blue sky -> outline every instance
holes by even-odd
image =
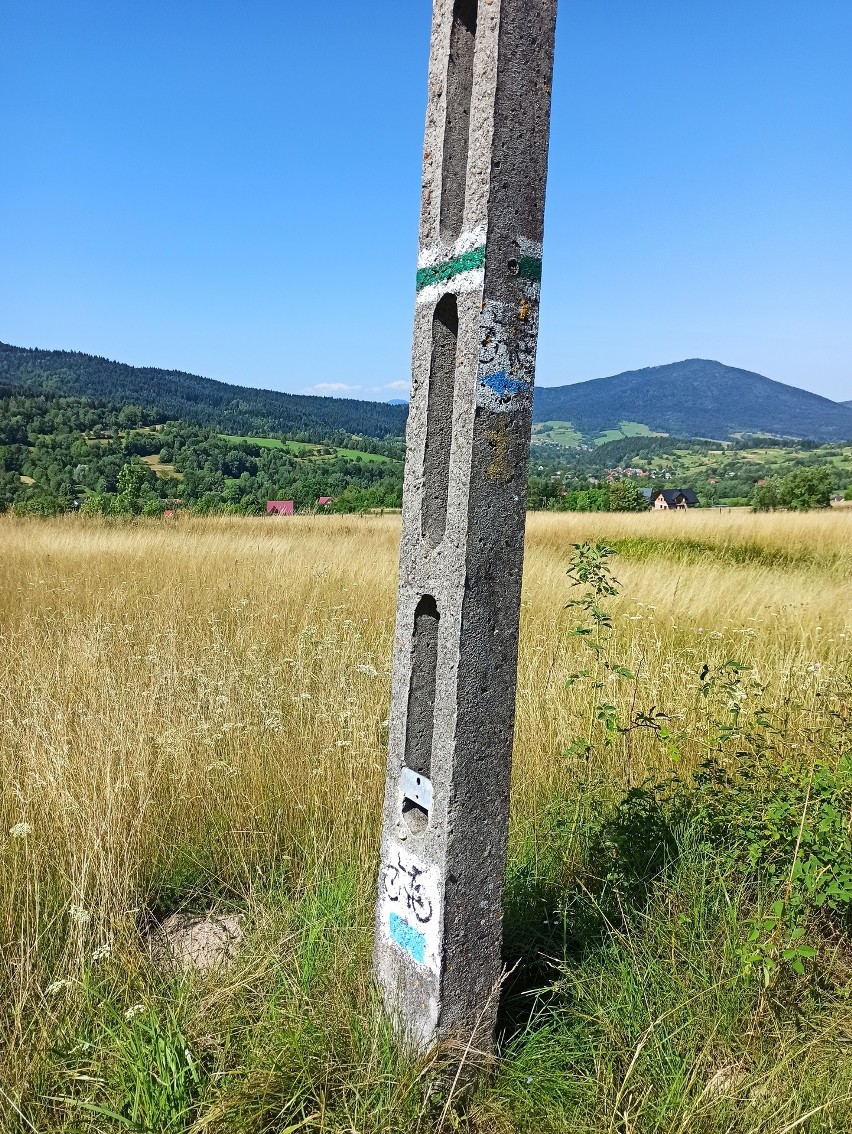
[[[4,161],[0,187],[0,339],[20,345],[84,350],[128,362],[178,368],[241,384],[382,398],[405,395],[408,383],[430,0],[327,0],[323,5],[281,0],[7,0],[0,4],[0,149]],[[714,358],[837,398],[852,398],[852,2],[843,0],[560,0],[538,380],[555,385],[695,356]]]

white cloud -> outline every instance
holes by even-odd
[[[353,386],[342,383],[328,382],[330,383],[319,383],[306,389],[303,393],[313,393],[323,395],[344,394],[358,391],[362,388],[358,386]]]
[[[410,386],[409,380],[398,380],[386,384],[384,389],[403,391],[408,391]]]

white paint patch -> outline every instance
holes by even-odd
[[[517,236],[516,241],[521,255],[541,259],[543,252],[543,247],[541,242],[531,240],[522,236]]]
[[[417,292],[416,302],[418,306],[426,303],[435,304],[446,293],[458,295],[475,291],[482,291],[484,287],[485,273],[484,266],[459,273],[459,274],[447,280],[425,286]]]
[[[419,251],[417,266],[418,270],[452,260],[485,244],[487,233],[487,225],[483,223],[474,229],[462,233],[450,248],[439,245]]]
[[[386,847],[379,878],[379,919],[383,937],[418,966],[437,975],[439,970],[442,916],[439,867],[424,862],[397,843],[391,843]]]

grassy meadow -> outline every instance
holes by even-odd
[[[399,517],[179,518],[175,521],[0,518],[0,1131],[399,1132],[438,1131],[788,1134],[852,1129],[852,851],[852,511],[825,514],[531,514],[528,522],[505,929],[506,964],[497,1061],[469,1098],[429,1087],[434,1065],[397,1052],[370,986],[370,952],[394,617]],[[175,909],[240,912],[245,942],[232,970],[180,976],[158,969],[145,942],[149,928]],[[596,598],[598,631],[573,633],[589,612],[565,605],[583,592],[566,576],[576,542],[606,542],[619,593]]]

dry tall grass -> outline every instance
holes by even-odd
[[[75,517],[48,521],[0,520],[0,771],[0,1000],[8,1024],[0,1056],[9,1094],[25,1092],[34,1046],[33,1021],[45,1020],[99,947],[122,949],[132,969],[141,910],[202,865],[243,892],[272,868],[299,872],[330,856],[358,863],[365,879],[371,876],[383,784],[399,518],[218,519],[103,525]],[[661,770],[667,758],[649,732],[595,754],[593,765],[562,753],[587,727],[594,699],[583,683],[566,690],[564,678],[581,664],[565,574],[571,543],[587,539],[613,541],[621,554],[612,563],[624,590],[613,606],[617,631],[611,650],[638,678],[613,682],[611,699],[624,709],[658,707],[670,715],[686,762],[709,728],[696,671],[732,658],[753,668],[736,695],[787,711],[786,741],[792,752],[825,724],[852,664],[852,514],[824,515],[533,515],[529,520],[520,659],[513,812],[515,834],[529,827],[552,794],[589,775],[621,784]]]

